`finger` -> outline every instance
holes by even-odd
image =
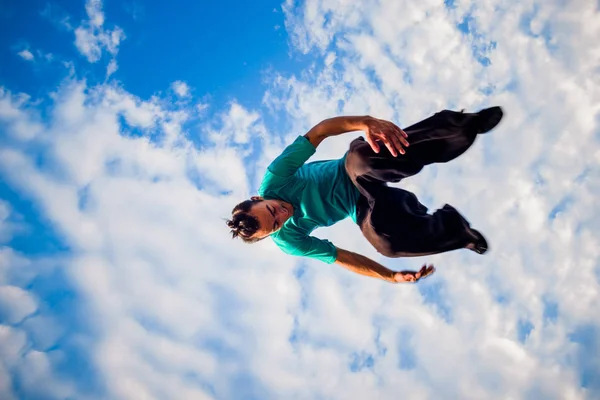
[[[401,142],[398,137],[395,133],[391,133],[390,138],[391,136],[391,141],[393,142],[394,146],[398,151],[401,154],[405,154],[405,151]]]
[[[405,132],[395,124],[391,124],[395,133],[400,141],[405,147],[409,147],[408,136],[406,132]]]
[[[434,269],[433,265],[430,265],[427,269],[426,273],[424,274],[423,274],[422,278],[423,278],[427,277],[431,275],[435,272],[435,267]]]
[[[382,139],[385,145],[393,156],[396,157],[398,155],[396,150],[393,144],[388,138],[384,136]]]
[[[366,137],[366,139],[369,144],[375,153],[379,153],[380,152],[380,148],[379,145],[374,139],[371,135],[372,134],[367,134]]]
[[[407,136],[406,136],[402,134],[404,132],[401,130],[400,129],[397,133],[398,138],[402,144],[406,147],[409,147],[410,145],[408,139],[407,141]]]

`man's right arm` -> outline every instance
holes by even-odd
[[[388,149],[394,157],[400,154],[405,154],[404,147],[410,146],[407,140],[408,135],[401,129],[390,121],[374,118],[370,116],[340,116],[323,120],[307,132],[305,136],[314,147],[316,149],[322,141],[328,137],[335,136],[349,132],[360,131],[364,131],[366,140],[377,154],[380,150],[379,143],[383,143]]]
[[[393,271],[365,256],[339,248],[337,248],[337,257],[335,263],[351,271],[361,275],[372,277],[384,280],[391,283],[408,282],[415,282],[422,278],[431,275],[435,270],[432,265],[428,267],[424,265],[420,271]]]
[[[345,133],[357,131],[367,131],[368,127],[368,121],[374,119],[369,116],[339,116],[337,117],[329,118],[322,121],[308,131],[305,136],[313,145],[316,149],[322,141],[328,137],[335,136]]]

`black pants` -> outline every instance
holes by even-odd
[[[414,194],[405,190],[388,186],[387,182],[398,182],[419,172],[425,165],[450,161],[465,152],[474,143],[477,133],[474,123],[475,115],[445,110],[403,130],[408,134],[409,145],[405,155],[392,156],[385,146],[381,145],[379,154],[375,153],[362,136],[352,141],[346,159],[346,169],[351,179],[361,193],[357,209],[358,222],[364,235],[377,251],[388,257],[404,257],[419,256],[444,252],[462,248],[473,241],[469,223],[459,212],[450,205],[446,205],[432,214],[428,214],[426,207],[420,203]]]

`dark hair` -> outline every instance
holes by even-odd
[[[245,243],[254,243],[264,238],[255,238],[251,237],[258,231],[260,225],[258,220],[255,216],[248,214],[253,205],[264,200],[261,199],[250,199],[242,202],[235,206],[232,211],[232,218],[226,222],[228,227],[231,229],[232,238],[240,237]]]

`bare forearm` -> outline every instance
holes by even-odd
[[[362,255],[338,248],[338,253],[336,263],[337,264],[355,273],[380,279],[393,283],[397,282],[395,278],[396,272],[391,270],[376,262]]]
[[[338,116],[340,117],[335,117],[324,120],[315,126],[305,135],[310,142],[316,147],[327,137],[334,136],[345,133],[366,129],[365,121],[372,117],[366,116]]]

